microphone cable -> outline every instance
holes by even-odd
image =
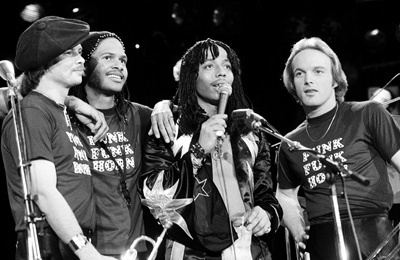
[[[374,98],[382,91],[387,87],[388,87],[389,84],[396,78],[400,75],[400,73],[398,73],[393,77],[386,83],[384,87],[383,87],[373,95],[370,99],[371,100]]]

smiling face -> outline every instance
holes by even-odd
[[[336,83],[334,82],[332,74],[332,64],[330,58],[320,51],[313,49],[305,49],[297,54],[293,60],[292,66],[294,74],[294,82],[296,93],[306,113],[309,117],[313,117],[321,115],[329,111],[336,105],[335,92]]]
[[[111,96],[121,91],[128,77],[127,64],[127,56],[121,43],[117,38],[110,37],[101,41],[97,48],[93,53],[89,62],[89,68],[92,68],[93,72],[89,75],[88,86],[97,92],[107,96]]]
[[[207,58],[204,63],[199,65],[198,77],[196,83],[196,88],[198,100],[199,105],[204,109],[210,114],[210,110],[208,108],[212,107],[214,108],[218,107],[220,94],[219,91],[220,88],[227,85],[231,86],[234,78],[231,67],[231,64],[228,58],[227,52],[222,48],[218,45],[219,56],[213,59],[210,50],[207,51]]]

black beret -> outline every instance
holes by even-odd
[[[17,44],[15,62],[16,67],[21,70],[33,70],[45,65],[49,62],[63,53],[67,50],[72,48],[79,44],[88,37],[90,29],[89,25],[81,20],[64,18],[55,16],[47,16],[38,20],[28,27],[20,36]]]

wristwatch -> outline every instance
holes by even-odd
[[[78,233],[80,234],[77,234],[73,237],[72,238],[68,244],[69,246],[72,250],[74,252],[80,249],[86,245],[89,241],[87,240],[86,235],[85,237],[82,233]]]

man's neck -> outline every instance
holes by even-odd
[[[54,101],[59,104],[64,104],[66,98],[68,94],[69,88],[60,86],[57,86],[56,84],[40,82],[38,86],[34,90],[38,92],[53,100]]]
[[[87,99],[90,105],[98,109],[109,109],[114,107],[115,105],[115,95],[109,96],[99,93],[95,90],[89,87],[86,87]]]
[[[200,106],[201,107],[205,110],[207,115],[210,117],[217,114],[218,110],[218,106],[211,104],[207,102],[205,102],[199,98],[198,97],[198,102]]]
[[[323,104],[319,106],[312,106],[306,107],[308,106],[303,106],[303,108],[307,117],[308,118],[312,118],[320,116],[330,111],[336,106],[337,102],[335,98],[331,98]]]

